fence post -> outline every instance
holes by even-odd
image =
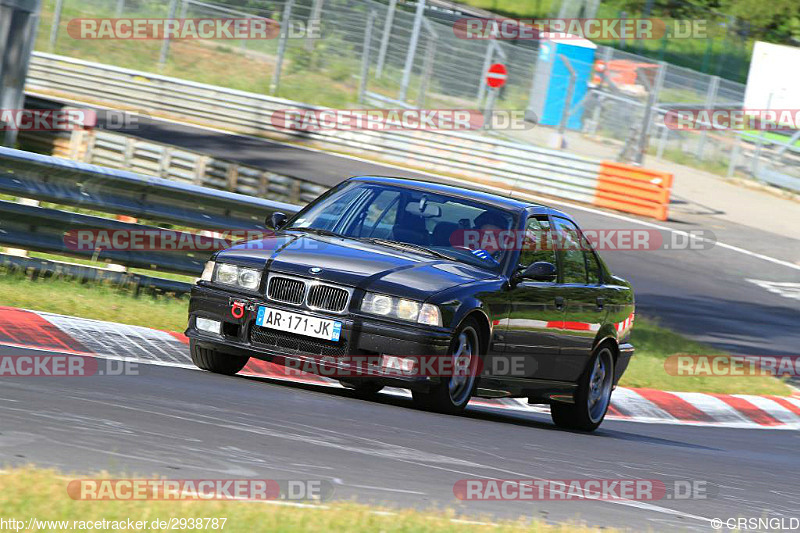
[[[430,79],[433,74],[433,66],[437,45],[438,36],[430,36],[427,44],[426,45],[426,52],[423,65],[423,74],[420,86],[417,102],[417,107],[422,108],[425,104],[426,95]]]
[[[645,153],[648,147],[649,141],[649,134],[653,119],[653,109],[657,101],[663,82],[666,68],[663,62],[659,64],[660,65],[652,84],[645,74],[642,78],[648,90],[648,95],[646,104],[643,115],[642,124],[639,130],[639,137],[636,151],[634,155],[634,163],[641,165],[644,163]]]
[[[377,14],[373,9],[368,15],[367,20],[364,37],[362,53],[362,60],[358,96],[358,103],[363,103],[364,102],[367,85],[367,80],[369,73],[369,69],[372,35],[373,27]]]
[[[125,2],[125,0],[117,0],[117,4],[115,14],[116,18],[121,18],[124,12]]]
[[[170,41],[165,32],[159,59],[159,64],[163,67],[166,63],[169,51]],[[170,0],[169,11],[168,19],[174,19],[176,15],[177,7],[177,0]]]
[[[312,22],[318,25],[321,17],[322,8],[324,0],[313,0],[312,8],[308,20],[306,27],[306,36],[305,49],[310,52],[314,49],[316,38],[316,36],[313,36],[309,30]]]
[[[56,4],[54,10],[53,20],[51,28],[49,46],[51,52],[55,50],[58,36],[61,18],[63,7],[63,0],[56,0]]]
[[[477,99],[478,105],[484,99],[486,92],[485,76],[491,64],[494,53],[496,42],[491,38],[487,43],[482,69],[479,78],[479,86],[477,94]]]
[[[426,0],[418,0],[413,27],[406,58],[401,85],[400,93],[398,98],[401,102],[405,102],[413,66],[423,18]]]
[[[388,48],[389,40],[394,17],[396,9],[397,0],[390,0],[389,6],[383,30],[377,63],[375,75],[378,80],[382,75],[382,73]]]
[[[761,154],[764,142],[765,134],[765,130],[762,128],[758,135],[755,149],[753,154],[751,166],[751,173],[753,177],[757,177],[757,173]],[[774,93],[770,92],[769,96],[767,101],[766,110],[770,110],[773,97]]]
[[[657,151],[657,159],[663,159],[663,154],[669,133],[669,128],[664,123],[662,130]]]
[[[424,19],[423,22],[428,33],[428,40],[426,44],[425,55],[423,65],[422,74],[417,101],[417,107],[422,108],[425,104],[425,100],[430,80],[433,75],[433,67],[436,51],[438,39],[438,35],[435,30],[432,23],[428,19]]]
[[[282,16],[278,49],[278,55],[275,68],[272,79],[270,89],[270,94],[275,95],[277,92],[280,80],[283,61],[286,49],[289,32],[290,19],[294,0],[286,0]]]
[[[555,149],[560,149],[564,148],[565,133],[571,110],[572,102],[577,75],[569,59],[564,54],[558,54],[557,58],[563,62],[569,72],[569,78],[564,105],[556,136],[552,143]]]
[[[710,80],[707,92],[705,107],[706,110],[711,110],[716,99],[720,78],[717,76],[712,76]],[[702,161],[705,142],[708,134],[706,129],[704,128],[700,134],[700,139],[698,143],[696,155],[697,158]]]
[[[733,177],[735,172],[740,153],[741,145],[741,137],[738,135],[736,135],[736,139],[732,148],[730,158],[727,174],[728,179],[729,178]]]

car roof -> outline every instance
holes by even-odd
[[[380,176],[354,176],[347,181],[357,181],[411,187],[421,190],[451,195],[463,198],[477,200],[498,207],[520,211],[527,210],[533,207],[549,209],[547,206],[518,200],[495,194],[441,184],[417,179]]]

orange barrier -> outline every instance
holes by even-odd
[[[630,165],[614,162],[602,161],[600,167],[594,201],[595,205],[655,218],[659,220],[667,220],[670,195],[673,179],[673,175],[669,173],[650,170]]]

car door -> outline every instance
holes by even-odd
[[[574,381],[578,379],[592,353],[594,340],[606,314],[600,275],[599,263],[590,245],[573,221],[556,216],[551,219],[556,233],[557,253],[561,286],[565,300],[565,314],[560,338],[559,375],[562,380]]]
[[[522,377],[530,379],[550,379],[557,373],[555,367],[560,349],[561,324],[564,318],[564,300],[561,289],[557,281],[547,282],[522,279],[512,284],[508,292],[509,312],[504,325],[504,339],[505,343],[504,358],[510,366],[521,370]],[[556,253],[553,248],[550,234],[551,226],[547,216],[532,216],[527,219],[525,226],[525,238],[519,261],[520,271],[536,261],[545,261],[557,265]],[[515,376],[521,372],[514,372]]]

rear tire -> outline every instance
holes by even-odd
[[[448,352],[451,357],[458,362],[454,361],[453,368],[466,368],[466,376],[455,375],[441,378],[441,382],[433,386],[428,392],[412,391],[413,401],[418,407],[448,414],[458,414],[465,409],[475,389],[481,357],[480,350],[481,342],[478,323],[474,318],[468,318],[461,325],[454,335]]]
[[[193,363],[200,369],[223,375],[233,375],[242,370],[249,360],[249,357],[238,356],[226,354],[212,349],[203,348],[199,347],[195,341],[190,338],[190,352]]]
[[[614,361],[611,349],[607,346],[602,346],[591,359],[586,371],[582,377],[575,395],[575,404],[555,403],[551,404],[551,418],[556,425],[563,428],[591,432],[598,428],[606,415],[610,401],[614,376]]]

